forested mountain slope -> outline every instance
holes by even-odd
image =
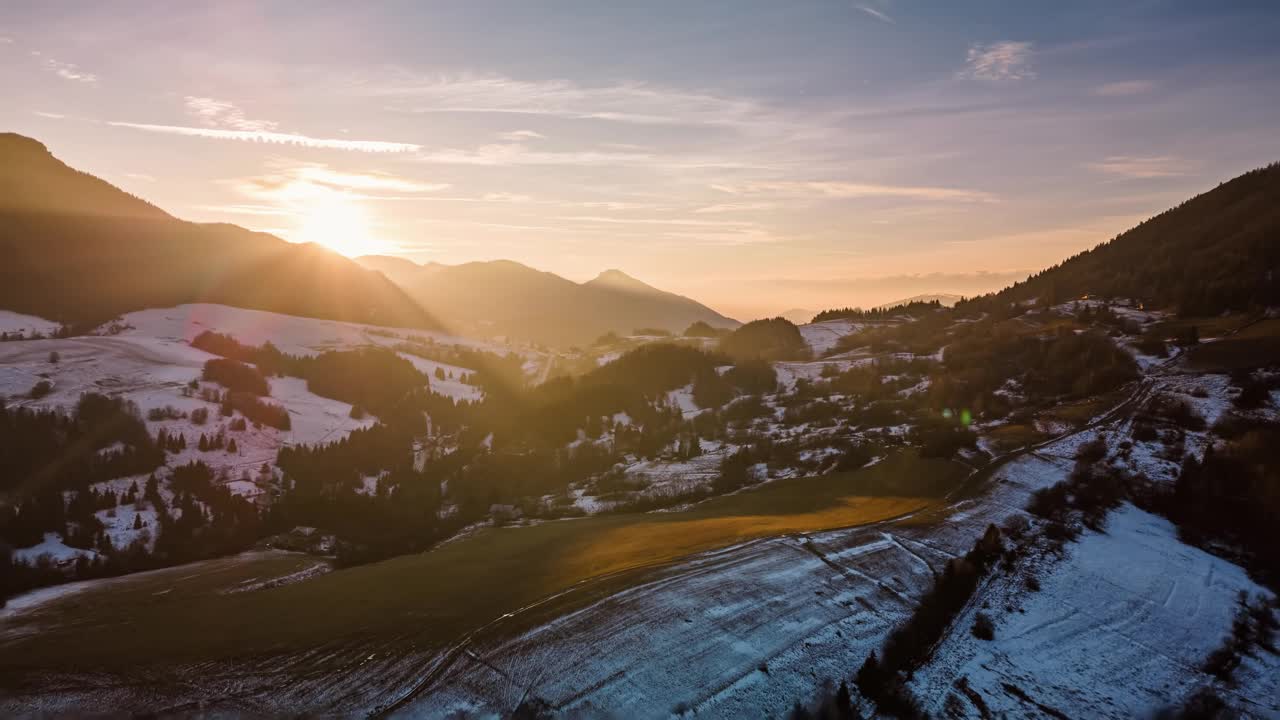
[[[276,237],[225,224],[200,224],[183,221],[97,178],[65,165],[36,140],[10,133],[0,135],[0,269],[0,308],[37,315],[70,324],[91,325],[133,310],[198,302],[218,303],[295,315],[398,326],[433,327],[434,321],[393,283],[345,258],[315,246],[291,244]]]
[[[1105,243],[1073,257],[997,294],[1003,301],[1042,299],[1054,303],[1088,294],[1134,298],[1187,315],[1204,315],[1280,304],[1280,180],[1280,164],[1273,164],[1241,175],[1148,220]]]

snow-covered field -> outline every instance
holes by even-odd
[[[58,323],[34,316],[22,314],[5,310],[0,310],[0,332],[11,336],[16,335],[28,337],[38,333],[46,336],[50,335],[59,329]]]
[[[122,337],[137,337],[184,341],[188,342],[203,331],[210,330],[230,335],[242,343],[257,346],[269,341],[283,352],[291,354],[314,355],[328,350],[343,349],[375,344],[388,345],[407,339],[439,342],[505,352],[506,347],[432,331],[410,328],[389,328],[364,324],[300,317],[214,304],[186,304],[171,308],[142,310],[124,315],[119,322],[125,328],[118,334]]]
[[[846,320],[829,320],[799,326],[800,333],[815,355],[820,356],[832,349],[842,337],[861,331],[867,324]]]
[[[431,391],[461,401],[479,401],[483,396],[483,392],[478,388],[464,383],[459,379],[464,375],[469,375],[472,371],[461,367],[423,358],[409,353],[401,352],[397,354],[412,363],[418,370],[429,377]],[[441,380],[436,374],[437,370],[443,371],[445,378]]]
[[[146,310],[128,314],[115,324],[114,334],[0,343],[0,393],[10,405],[71,410],[83,393],[95,392],[135,402],[144,418],[152,410],[172,407],[185,416],[145,421],[151,433],[183,434],[188,449],[166,455],[166,466],[175,467],[198,459],[226,476],[233,492],[251,497],[261,492],[258,471],[264,463],[273,465],[280,447],[297,444],[313,444],[341,440],[354,429],[371,426],[377,418],[352,419],[350,404],[311,394],[302,378],[270,377],[270,401],[288,410],[292,427],[287,432],[264,426],[231,432],[228,418],[220,418],[217,405],[183,392],[188,383],[199,378],[205,362],[215,356],[190,346],[188,341],[207,329],[227,334],[248,345],[271,342],[285,352],[311,355],[327,350],[400,343],[399,331],[349,323],[295,317],[217,305],[186,305],[173,308]],[[122,506],[109,515],[107,509],[97,513],[118,548],[154,529],[154,510]],[[430,377],[432,390],[459,399],[478,400],[481,391],[458,380],[470,370],[404,355]],[[31,561],[44,554],[61,564],[92,552],[67,547],[51,532],[40,545],[18,550],[18,556]],[[236,442],[235,453],[226,449],[203,452],[196,447],[200,434],[215,435],[221,431]],[[491,345],[408,329],[405,336],[493,349]],[[9,324],[47,329],[54,324],[11,314],[0,319]],[[129,477],[100,484],[118,493],[135,483],[141,489],[146,477]],[[53,387],[44,397],[30,398],[31,388],[43,380]],[[208,409],[208,420],[200,425],[191,420],[192,410]],[[134,529],[134,514],[139,514],[146,528]],[[435,379],[436,368],[445,370],[446,380]]]
[[[1229,634],[1239,593],[1270,596],[1239,567],[1180,542],[1175,528],[1167,521],[1128,505],[1110,514],[1104,533],[1087,532],[1079,542],[1067,545],[1067,559],[1050,565],[1039,577],[1040,591],[1027,592],[1021,576],[998,575],[954,622],[954,629],[911,685],[930,713],[940,715],[953,692],[971,716],[984,715],[966,693],[953,690],[961,677],[995,717],[1036,715],[1036,708],[1019,696],[1019,690],[1039,704],[1075,717],[1086,707],[1089,717],[1142,717],[1161,707],[1176,706],[1211,678],[1199,670],[1205,659]],[[1264,716],[1280,716],[1280,657],[1263,651],[1255,657],[1261,671],[1247,693],[1234,694],[1232,700]],[[968,632],[977,612],[987,612],[995,621],[995,640],[981,641]]]
[[[845,530],[762,540],[702,555],[656,573],[645,582],[514,636],[476,637],[433,686],[400,711],[406,717],[441,717],[462,709],[478,717],[511,713],[521,698],[533,693],[561,711],[611,710],[619,716],[643,718],[669,717],[683,711],[710,718],[784,717],[796,700],[812,698],[826,679],[848,677],[910,611],[948,560],[967,551],[988,524],[1019,513],[1032,492],[1064,478],[1071,462],[1051,456],[1027,456],[1005,466],[992,481],[989,495],[960,503],[933,523],[914,519]],[[1092,434],[1063,440],[1047,449],[1067,457]]]
[[[608,711],[619,717],[663,718],[687,712],[711,718],[783,717],[795,699],[810,695],[821,678],[841,676],[860,661],[905,614],[932,576],[914,552],[938,562],[946,555],[877,530],[813,539],[813,550],[800,538],[774,538],[703,555],[652,577],[648,581],[509,639],[475,638],[430,688],[398,712],[405,717],[443,717],[462,710],[474,717],[507,716],[528,695],[538,696],[563,713]],[[830,565],[819,554],[844,553]]]
[[[794,701],[814,698],[827,678],[847,678],[909,612],[948,559],[965,553],[988,525],[1022,514],[1032,493],[1067,478],[1079,447],[1102,435],[1113,450],[1127,433],[1128,421],[1121,418],[1043,445],[996,470],[982,495],[958,502],[943,516],[805,536],[767,539],[703,555],[653,574],[647,581],[521,633],[473,638],[430,687],[401,710],[408,717],[439,717],[458,710],[477,716],[510,713],[521,699],[536,695],[561,712],[608,710],[629,717],[667,717],[684,713],[713,718],[785,716]],[[1088,532],[1078,543],[1067,545],[1067,559],[1042,564],[1040,592],[1025,591],[1021,572],[987,584],[912,686],[934,715],[945,715],[943,704],[961,676],[987,701],[994,717],[1048,715],[1005,688],[1010,683],[1036,702],[1071,716],[1134,717],[1180,702],[1206,681],[1199,663],[1230,631],[1237,592],[1264,593],[1239,567],[1181,543],[1169,522],[1127,505],[1111,515],[1105,533]],[[1265,679],[1247,688],[1259,715],[1279,716],[1280,661],[1270,656],[1249,659],[1240,673]],[[1223,405],[1227,385],[1215,379],[1173,375],[1156,383],[1159,393],[1204,388],[1198,407],[1206,416]],[[996,643],[977,641],[968,631],[978,608],[996,616]],[[984,716],[966,697],[961,716]],[[1153,471],[1177,471],[1173,464]]]

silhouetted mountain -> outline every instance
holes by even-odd
[[[434,327],[434,321],[399,288],[382,276],[338,255],[315,246],[291,244],[277,237],[227,224],[201,224],[182,221],[96,177],[71,168],[55,158],[42,143],[18,134],[0,134],[0,295],[0,307],[72,324],[91,325],[133,310],[195,302],[210,302],[304,316],[399,326]]]
[[[781,317],[795,324],[800,325],[810,323],[817,312],[813,310],[800,308],[793,308],[778,314],[778,317]]]
[[[699,319],[717,327],[735,327],[740,324],[691,299],[654,288],[617,270],[607,270],[589,282],[577,284],[552,273],[539,271],[511,261],[473,262],[455,266],[434,264],[418,265],[398,257],[369,256],[356,259],[367,267],[382,271],[443,323],[460,332],[478,332],[555,345],[585,344],[608,332],[628,333],[637,328],[660,328],[679,333]]]
[[[962,299],[962,295],[943,293],[929,293],[917,295],[877,306],[875,309],[890,309],[914,303],[924,303],[937,302],[946,308],[954,305]]]
[[[643,294],[664,294],[664,292],[632,277],[617,269],[609,269],[600,273],[594,278],[584,284],[585,286],[616,291]]]
[[[1174,308],[1183,315],[1211,315],[1227,311],[1280,305],[1280,163],[1243,174],[1150,219],[1111,240],[1010,287],[995,296],[1000,302],[1032,300],[1059,302],[1089,294],[1140,299],[1156,307]],[[991,301],[991,295],[978,299],[978,303]]]

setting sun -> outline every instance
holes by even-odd
[[[307,212],[296,235],[296,240],[318,244],[349,257],[378,253],[381,244],[371,236],[368,216],[362,207],[345,196],[335,193],[327,197],[315,200]]]

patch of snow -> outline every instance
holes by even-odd
[[[799,330],[803,338],[816,355],[822,355],[834,348],[841,338],[860,331],[866,327],[867,323],[860,323],[848,320],[829,320],[820,322],[800,325]]]
[[[462,367],[423,358],[411,353],[399,352],[398,355],[411,363],[422,373],[428,377],[430,390],[434,393],[448,397],[458,401],[464,401],[479,402],[483,397],[483,392],[478,388],[465,383],[459,379],[464,375],[470,375],[473,371]],[[437,369],[444,371],[445,378],[441,379],[436,376]]]
[[[14,550],[13,555],[15,559],[30,564],[35,564],[40,557],[47,556],[52,563],[57,566],[64,566],[83,556],[91,559],[96,556],[95,552],[65,545],[60,534],[52,532],[46,532],[42,542],[27,548],[21,548]]]
[[[372,325],[294,316],[215,304],[195,303],[168,308],[142,310],[124,315],[121,319],[126,328],[118,337],[137,336],[187,342],[208,329],[232,336],[242,343],[257,346],[269,341],[286,354],[313,355],[332,349],[343,349],[371,345],[390,345],[406,339],[449,343],[489,350],[506,347],[437,332],[411,328],[389,328]]]
[[[37,333],[46,336],[52,335],[61,327],[58,323],[35,316],[22,314],[6,310],[0,310],[0,332],[6,333],[10,335],[18,334],[28,338]]]
[[[667,394],[667,400],[669,405],[680,410],[683,416],[687,418],[697,414],[701,412],[701,408],[697,405],[693,398],[693,385],[689,384],[676,390],[669,391]]]

